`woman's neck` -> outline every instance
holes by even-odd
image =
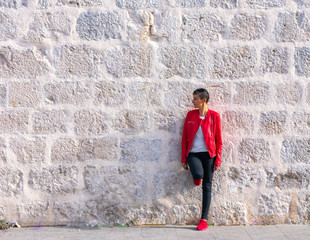
[[[208,108],[206,104],[205,104],[199,108],[199,112],[200,116],[205,116],[207,114],[208,110]]]

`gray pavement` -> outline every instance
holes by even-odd
[[[211,226],[205,231],[196,231],[194,226],[174,226],[170,225],[166,226],[138,226],[125,228],[119,227],[107,228],[109,227],[89,228],[52,227],[22,228],[14,228],[6,230],[0,230],[0,240],[44,240],[67,239],[72,239],[77,240],[81,239],[108,240],[120,240],[124,239],[141,240],[157,240],[161,239],[168,240],[210,240],[232,240],[230,239],[242,240],[310,240],[310,225],[293,225],[288,225],[249,226]]]

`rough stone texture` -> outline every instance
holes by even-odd
[[[234,201],[235,202],[228,202],[228,201],[224,203],[216,206],[211,210],[212,212],[212,216],[211,214],[213,221],[214,222],[218,225],[244,225],[247,221],[246,219],[247,215],[247,211],[243,203]]]
[[[175,7],[191,8],[192,7],[203,7],[207,5],[207,0],[166,0],[168,6]]]
[[[231,102],[231,84],[227,82],[225,83],[220,82],[208,83],[204,84],[205,87],[208,91],[210,96],[208,104],[211,106],[218,105],[223,105],[230,104]]]
[[[116,5],[121,8],[128,9],[132,9],[149,8],[156,8],[160,6],[161,4],[161,0],[116,0]]]
[[[23,174],[20,170],[12,168],[3,167],[1,168],[0,169],[0,182],[6,184],[1,184],[0,187],[0,196],[3,197],[15,197],[23,192]]]
[[[239,14],[234,16],[234,17],[231,21],[230,36],[232,39],[247,40],[254,40],[262,38],[266,30],[267,25],[266,18],[264,15]]]
[[[74,193],[76,190],[78,182],[78,175],[79,169],[75,166],[68,166],[61,165],[57,166],[52,166],[41,168],[34,168],[30,170],[28,184],[31,188],[52,194],[63,194]]]
[[[274,216],[272,215],[279,216],[284,215],[288,213],[290,204],[291,198],[288,194],[284,194],[278,193],[280,194],[272,193],[265,193],[267,194],[262,194],[258,201],[258,214],[261,216]]]
[[[276,88],[276,100],[278,103],[285,104],[290,104],[294,105],[300,102],[301,100],[303,90],[301,85],[297,82],[293,83],[281,84],[279,84],[275,86]]]
[[[38,3],[38,7],[42,9],[48,8],[51,7],[65,6],[72,7],[97,7],[97,6],[99,7],[103,5],[103,0],[40,0]]]
[[[306,139],[287,139],[282,142],[281,153],[281,161],[284,163],[304,163],[309,164],[310,162],[310,150],[309,152],[310,146],[310,139],[304,138]]]
[[[102,201],[112,204],[122,202],[122,204],[133,202],[140,203],[147,198],[147,181],[140,181],[146,178],[147,170],[143,168],[130,166],[107,166],[103,167],[99,170],[94,166],[86,166],[83,173],[85,188],[92,194],[102,194]]]
[[[40,88],[38,83],[32,82],[11,82],[9,86],[9,105],[13,107],[37,107],[40,101]]]
[[[114,129],[124,133],[127,134],[135,134],[139,133],[144,132],[150,127],[150,118],[147,112],[143,111],[131,110],[123,110],[117,114],[117,118],[114,120],[113,125]]]
[[[10,47],[4,46],[0,48],[0,77],[5,78],[11,77],[24,78],[34,78],[46,74],[48,71],[48,65],[44,62],[42,60],[40,56],[41,54],[37,51],[30,49],[13,49]]]
[[[202,14],[198,14],[182,15],[182,27],[181,25],[182,32],[182,39],[188,39],[194,42],[219,41],[219,36],[224,33],[225,21],[213,13],[206,14],[200,13]]]
[[[291,127],[293,132],[297,134],[305,135],[309,135],[310,133],[310,113],[300,112],[294,112],[292,116],[292,122]]]
[[[69,163],[74,162],[78,160],[78,144],[75,140],[68,138],[60,138],[52,145],[51,152],[51,160],[54,162],[67,162]]]
[[[300,48],[296,48],[295,51],[294,60],[295,58],[295,67],[296,73],[298,76],[305,77],[309,77],[310,75],[310,47],[304,47]]]
[[[207,63],[208,62],[205,48],[197,45],[171,45],[169,46],[163,46],[158,50],[158,54],[159,60],[166,68],[161,74],[164,78],[170,78],[176,75],[186,78],[190,78],[195,77],[202,78],[206,75]]]
[[[110,51],[107,55],[105,61],[108,72],[115,77],[121,78],[138,77],[138,76],[143,77],[149,77],[151,68],[151,48],[145,45],[138,46],[137,44],[133,46],[125,46],[117,47]]]
[[[118,153],[120,150],[120,143],[119,139],[109,137],[107,138],[97,138],[93,140],[94,148],[93,146],[94,152],[94,158],[96,159],[100,159],[106,161],[117,161],[118,159]]]
[[[152,38],[155,40],[161,40],[165,38],[166,39],[170,42],[174,42],[178,40],[179,40],[179,38],[177,32],[179,25],[180,25],[179,20],[174,13],[170,12],[162,11],[155,11],[154,20],[154,25],[151,26],[151,30]]]
[[[13,39],[17,37],[17,27],[13,20],[6,14],[2,12],[0,12],[0,41],[6,41],[10,39]],[[0,1],[0,5],[1,7],[1,3]]]
[[[248,189],[251,188],[258,188],[262,181],[261,173],[260,173],[259,169],[247,167],[237,167],[239,168],[234,167],[230,167],[227,173],[228,181],[228,191],[232,193],[242,193]]]
[[[181,145],[181,138],[176,139],[174,138],[170,140],[168,146],[168,161],[171,162],[179,163],[180,162],[182,158],[181,153],[182,152]]]
[[[47,103],[56,104],[68,104],[81,105],[87,101],[90,96],[90,89],[89,84],[88,84],[81,82],[63,82],[59,83],[53,83],[45,84],[44,87],[44,93],[45,99]]]
[[[45,142],[45,138],[40,138],[39,137],[32,139],[18,138],[14,138],[10,140],[10,147],[15,154],[18,161],[25,164],[34,163],[40,163],[44,162],[44,158],[46,145]]]
[[[162,144],[160,139],[151,139],[133,138],[133,139],[121,141],[120,148],[121,146],[121,154],[120,161],[123,162],[129,163],[142,162],[158,162],[160,161],[161,149]],[[144,153],[148,153],[147,155]]]
[[[95,98],[94,103],[97,104],[103,104],[109,106],[119,106],[125,103],[125,90],[126,88],[124,83],[122,83],[114,81],[100,81],[95,84]]]
[[[55,60],[56,76],[63,78],[67,78],[75,76],[82,77],[98,77],[98,65],[102,62],[103,58],[102,52],[101,52],[86,45],[63,45],[54,49]]]
[[[149,107],[153,105],[154,106],[160,106],[161,104],[159,96],[161,95],[162,88],[160,84],[155,83],[155,84],[147,82],[132,82],[134,83],[129,83],[127,87],[126,88],[128,92],[128,101],[130,105],[140,107]]]
[[[198,205],[194,205],[191,204],[187,205],[175,205],[170,208],[169,215],[169,222],[171,222],[173,224],[195,224],[200,217],[201,213],[201,210],[199,206]]]
[[[137,221],[141,224],[164,224],[168,221],[166,220],[167,216],[167,210],[165,207],[161,206],[147,207],[149,206],[143,206],[140,208],[131,210],[129,214],[128,215],[128,219],[132,220],[137,219]]]
[[[151,122],[152,128],[157,129],[163,130],[167,131],[171,133],[175,133],[176,131],[176,124],[177,118],[173,112],[174,111],[158,110],[153,112]]]
[[[33,126],[33,132],[37,134],[45,134],[62,133],[66,133],[67,131],[67,114],[65,111],[61,110],[41,110],[36,112],[32,114]]]
[[[96,111],[80,110],[75,112],[74,116],[75,120],[75,130],[76,134],[81,135],[100,135],[106,133],[107,133],[108,129],[107,121],[109,120],[108,115],[100,111]]]
[[[261,113],[259,123],[260,121],[260,133],[268,135],[280,134],[286,132],[287,130],[287,122],[286,124],[287,112],[285,111],[280,111],[278,112],[274,111],[270,111],[272,112],[265,113]]]
[[[304,8],[310,7],[310,1],[308,0],[294,0],[297,4],[299,8],[303,8],[306,7]]]
[[[246,134],[251,133],[253,132],[254,124],[254,117],[250,114],[246,112],[234,111],[226,111],[222,116],[222,130],[224,133],[235,134],[239,134],[243,133]]]
[[[226,9],[232,9],[237,7],[237,0],[211,0],[210,3],[211,6],[216,8],[220,7]]]
[[[5,212],[6,212],[4,207],[1,205],[0,206],[0,219],[5,219]]]
[[[6,149],[7,145],[6,146],[5,140],[4,138],[0,138],[0,161],[2,164],[7,161],[7,156],[6,151],[7,153]]]
[[[267,104],[270,97],[270,88],[268,84],[266,84],[259,82],[241,82],[235,84],[235,89],[236,93],[233,98],[233,102],[237,104],[244,105],[255,105],[262,104],[266,105]]]
[[[307,94],[307,98],[306,101],[309,105],[310,103],[310,84],[309,82],[306,90]]]
[[[70,222],[72,226],[78,226],[83,225],[86,223],[90,224],[92,226],[96,226],[94,225],[98,224],[99,219],[96,201],[79,202],[62,202],[56,201],[53,206],[53,212],[55,215],[55,224],[57,224],[61,225],[66,224]]]
[[[0,133],[15,133],[20,132],[22,133],[27,132],[29,120],[28,121],[29,115],[28,111],[22,110],[6,110],[8,111],[4,111],[0,112]]]
[[[301,189],[308,190],[310,181],[310,168],[308,167],[303,167],[298,166],[294,167],[290,167],[286,172],[281,173],[275,172],[268,170],[266,172],[269,177],[266,186],[271,187],[273,190],[275,187],[282,190],[286,190],[288,191],[294,189]]]
[[[4,106],[2,107],[6,106],[6,101],[7,93],[6,86],[4,84],[0,84],[0,106]]]
[[[270,162],[271,160],[271,151],[270,144],[266,141],[262,139],[254,139],[244,138],[240,143],[238,147],[238,151],[239,157],[241,164],[250,164],[257,163]]]
[[[213,77],[218,78],[228,78],[233,79],[249,77],[253,75],[256,62],[257,58],[256,55],[256,51],[254,47],[246,46],[241,47],[234,47],[228,48],[216,49],[213,54],[214,60],[212,73]]]
[[[77,19],[76,29],[81,39],[91,40],[112,39],[120,39],[121,35],[124,30],[124,20],[121,14],[115,11],[113,12],[92,12],[88,11],[88,12],[81,13]]]
[[[47,38],[51,38],[58,39],[62,35],[66,36],[70,35],[71,31],[72,22],[64,12],[46,12],[40,13],[35,15],[33,21],[29,26],[29,30],[25,36],[23,41],[32,42],[43,42]]]
[[[252,8],[260,8],[260,9],[264,8],[266,9],[276,7],[284,7],[286,3],[287,0],[246,0],[246,3]]]
[[[289,65],[289,56],[287,48],[268,48],[270,47],[262,49],[261,54],[261,70],[264,74],[265,73],[273,72],[281,74],[286,74],[288,73]]]
[[[28,5],[28,0],[1,0],[0,3],[0,7],[11,8],[18,9],[16,8],[27,7]]]
[[[49,206],[49,202],[34,201],[34,202],[24,204],[26,203],[19,204],[17,205],[18,223],[22,225],[34,225],[39,226],[46,221],[46,220],[48,213]]]
[[[298,223],[309,223],[310,221],[310,196],[309,192],[305,192],[305,193],[302,192],[298,194],[298,208],[299,216]]]

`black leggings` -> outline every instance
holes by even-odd
[[[202,208],[202,214],[201,219],[208,219],[208,214],[211,201],[211,193],[212,181],[214,169],[214,165],[215,157],[211,158],[208,152],[201,152],[197,153],[189,153],[187,160],[192,175],[195,180],[198,180],[203,179],[202,186],[203,191]]]

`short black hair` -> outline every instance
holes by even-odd
[[[193,95],[197,95],[201,98],[200,99],[206,98],[206,102],[210,101],[209,100],[209,94],[207,90],[203,88],[198,88],[200,89],[196,89],[193,93]]]

